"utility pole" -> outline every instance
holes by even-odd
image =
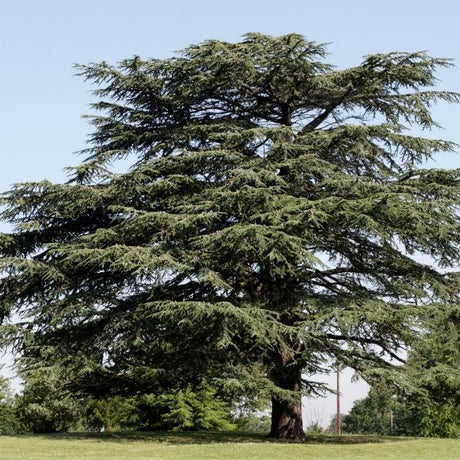
[[[336,424],[336,430],[338,434],[341,434],[342,430],[341,409],[341,403],[340,382],[340,366],[337,362],[336,372],[337,382],[336,394],[337,402]]]

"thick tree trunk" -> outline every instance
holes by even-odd
[[[269,437],[281,439],[305,439],[305,434],[303,429],[303,425],[300,400],[295,402],[289,401],[279,401],[272,398],[272,405],[271,428],[269,435]]]
[[[283,365],[276,377],[276,382],[278,386],[286,390],[294,391],[294,399],[286,400],[280,399],[273,397],[272,402],[271,429],[268,437],[283,439],[305,439],[305,434],[303,428],[301,398],[301,369],[293,363],[289,366]]]

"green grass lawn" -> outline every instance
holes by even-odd
[[[280,442],[271,441],[261,435],[234,433],[124,433],[109,435],[81,434],[0,436],[0,458],[5,460],[48,459],[131,459],[172,459],[176,460],[185,459],[201,460],[212,459],[261,459],[265,460],[280,459],[377,460],[393,459],[404,460],[458,460],[460,456],[460,440],[368,437],[360,436],[329,436],[325,435],[311,436],[306,443]]]

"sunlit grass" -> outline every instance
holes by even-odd
[[[391,438],[359,436],[313,436],[305,443],[273,441],[260,434],[234,433],[116,433],[112,435],[79,434],[22,436],[0,436],[0,458],[7,460],[48,459],[159,459],[192,459],[196,460],[207,459],[259,459],[266,460],[277,459],[382,460],[389,459],[416,460],[458,460],[460,456],[460,440],[432,439]]]

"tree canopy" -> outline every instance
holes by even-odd
[[[423,162],[440,152],[454,152],[455,145],[448,141],[411,135],[408,130],[438,127],[429,110],[437,102],[458,103],[458,93],[434,90],[436,70],[452,65],[448,59],[434,58],[421,51],[369,55],[356,67],[339,70],[325,61],[326,47],[294,34],[276,37],[252,33],[236,44],[213,40],[189,47],[171,59],[128,58],[116,66],[104,62],[78,66],[79,75],[96,85],[92,133],[83,163],[69,170],[69,183],[21,183],[3,195],[2,219],[14,225],[13,231],[0,235],[1,268],[0,303],[5,322],[0,336],[22,353],[25,365],[60,362],[74,388],[101,395],[144,393],[210,383],[225,394],[253,395],[261,392],[272,397],[272,437],[303,437],[300,394],[322,390],[310,375],[328,371],[331,359],[352,367],[369,379],[391,372],[420,332],[418,318],[442,305],[458,305],[459,273],[454,269],[459,257],[459,170],[424,169]],[[20,319],[12,324],[6,320],[14,314]],[[437,264],[421,262],[426,255]]]

